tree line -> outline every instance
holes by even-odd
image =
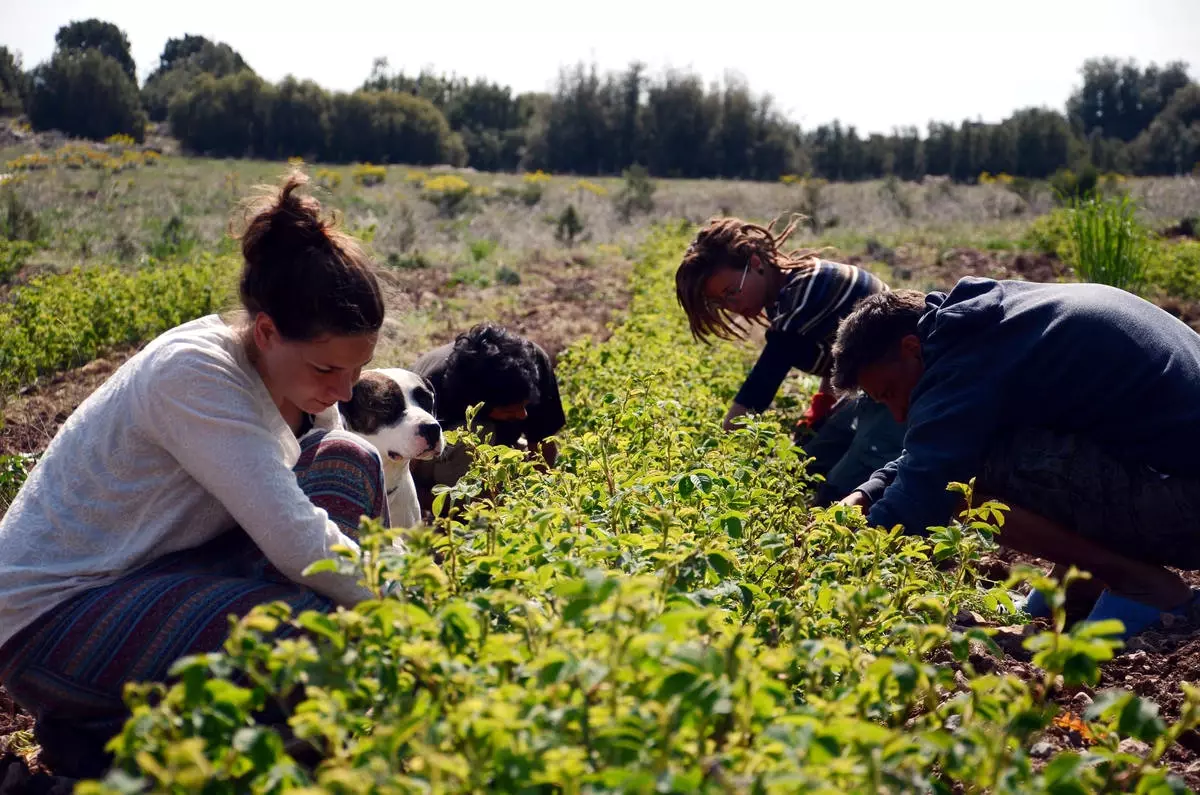
[[[618,174],[635,163],[662,177],[774,179],[789,173],[849,181],[892,176],[913,181],[931,174],[969,183],[985,172],[1040,179],[1066,168],[1158,175],[1190,173],[1200,165],[1200,88],[1182,62],[1145,66],[1112,58],[1090,59],[1080,69],[1081,82],[1061,109],[1025,107],[997,124],[967,119],[867,134],[836,121],[803,131],[765,96],[734,75],[709,85],[691,71],[670,70],[654,75],[641,63],[605,73],[585,64],[562,69],[549,92],[518,93],[493,81],[425,72],[413,76],[390,71],[386,59],[379,59],[358,91],[337,93],[289,76],[276,84],[262,79],[229,45],[192,35],[167,41],[158,64],[140,87],[127,36],[112,23],[91,19],[62,26],[51,59],[26,72],[16,55],[0,46],[0,114],[26,113],[34,129],[59,129],[68,134],[97,139],[123,132],[141,141],[148,121],[165,121],[187,151],[211,156],[302,157],[321,161],[469,165],[482,170],[533,170],[594,175]]]

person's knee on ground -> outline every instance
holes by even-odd
[[[1087,571],[1117,595],[1169,611],[1188,600],[1191,593],[1184,580],[1165,566],[1200,565],[1200,550],[1193,538],[1191,518],[1195,501],[1190,480],[1167,481],[1118,460],[1090,439],[1036,428],[1023,428],[1006,435],[986,456],[977,483],[978,503],[985,495],[1010,507],[998,540],[1003,545],[1050,562]],[[1175,500],[1175,526],[1164,527],[1155,505]]]
[[[357,537],[360,518],[365,517],[387,521],[387,497],[382,458],[377,450],[359,436],[343,430],[318,430],[311,432],[301,440],[301,455],[294,468],[299,486],[314,504],[326,510],[332,520],[350,537]]]

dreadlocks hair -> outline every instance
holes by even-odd
[[[808,249],[784,251],[783,245],[796,229],[802,217],[794,215],[783,231],[776,232],[774,228],[779,219],[774,219],[765,227],[734,217],[712,218],[699,232],[687,249],[676,272],[677,299],[687,316],[693,338],[710,344],[710,337],[732,340],[745,338],[747,331],[744,318],[705,296],[704,288],[709,278],[722,268],[744,269],[753,255],[757,255],[764,266],[784,270],[791,270],[814,266],[819,259],[817,251]],[[750,320],[760,325],[768,325],[764,312]]]

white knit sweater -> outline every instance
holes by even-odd
[[[282,573],[348,606],[370,595],[350,577],[326,573],[304,578],[300,572],[312,562],[333,556],[332,545],[358,546],[303,494],[291,469],[301,453],[298,443],[229,325],[214,314],[167,331],[117,370],[62,426],[0,523],[0,645],[46,612],[88,589],[105,585],[161,556],[202,544],[239,524]]]

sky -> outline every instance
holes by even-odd
[[[51,56],[56,29],[69,21],[95,17],[116,23],[129,36],[140,79],[154,69],[167,38],[196,33],[232,45],[261,76],[274,81],[290,74],[338,90],[353,90],[365,80],[376,57],[386,57],[392,69],[415,73],[423,67],[469,77],[482,76],[521,91],[551,89],[560,68],[582,61],[616,71],[639,59],[651,69],[686,68],[713,82],[731,71],[744,78],[754,92],[770,94],[780,110],[807,129],[836,118],[865,132],[888,132],[895,126],[973,119],[996,122],[1022,106],[1062,107],[1078,81],[1083,60],[1097,56],[1133,57],[1141,64],[1186,60],[1194,77],[1200,77],[1200,0],[829,0],[825,2],[762,0],[611,0],[583,3],[555,0],[293,0],[285,4],[263,0],[200,0],[196,2],[121,0],[0,0],[0,44],[21,52],[27,69]]]

